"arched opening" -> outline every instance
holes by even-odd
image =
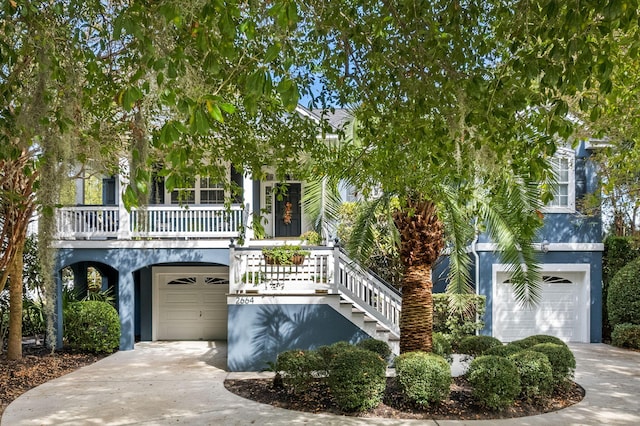
[[[79,262],[63,268],[61,272],[62,278],[63,304],[63,309],[70,302],[82,300],[99,300],[108,302],[118,309],[118,271],[108,265],[95,262]]]

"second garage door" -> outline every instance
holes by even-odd
[[[516,300],[513,290],[506,273],[498,273],[494,288],[493,311],[493,335],[501,341],[508,342],[520,339],[530,335],[543,334],[556,336],[567,342],[588,342],[588,295],[585,291],[586,281],[584,272],[552,272],[543,274],[543,280],[540,286],[541,297],[538,305],[529,307],[520,305]]]
[[[155,296],[154,311],[154,340],[227,340],[227,310],[226,295],[229,289],[228,272],[228,267],[163,267],[154,269],[154,292]]]

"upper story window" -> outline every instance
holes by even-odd
[[[545,209],[548,212],[575,212],[575,154],[573,150],[561,148],[551,160],[552,169],[556,179],[556,185],[552,190],[554,197],[552,201],[548,203]]]
[[[224,185],[213,181],[213,178],[203,177],[196,177],[191,180],[189,186],[172,191],[169,198],[172,204],[224,204],[225,196]]]

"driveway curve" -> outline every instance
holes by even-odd
[[[148,342],[136,344],[135,350],[118,352],[98,362],[46,383],[25,393],[7,407],[0,422],[3,426],[26,425],[248,425],[316,424],[331,425],[398,425],[402,424],[465,425],[636,425],[640,424],[640,353],[623,350],[602,344],[570,344],[577,361],[576,380],[587,390],[584,400],[573,406],[557,412],[524,418],[484,421],[422,421],[359,418],[307,413],[286,410],[246,400],[227,391],[222,384],[226,378],[257,377],[260,373],[230,373],[226,371],[226,344],[222,342]]]

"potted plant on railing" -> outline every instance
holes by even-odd
[[[305,257],[310,254],[310,251],[304,250],[299,246],[295,245],[285,245],[263,248],[262,252],[265,259],[266,264],[271,265],[301,265],[304,261]]]

